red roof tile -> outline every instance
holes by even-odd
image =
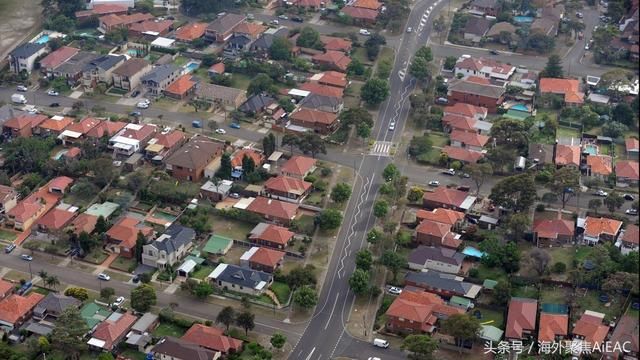
[[[330,125],[338,120],[338,115],[333,113],[313,109],[303,108],[299,108],[299,109],[290,114],[288,118],[295,120],[305,123],[313,124],[317,123],[319,124]]]
[[[319,83],[305,83],[298,87],[298,89],[308,91],[314,94],[331,97],[336,97],[340,98],[343,97],[343,90],[337,87],[318,84]]]
[[[73,123],[73,119],[69,117],[58,116],[54,116],[42,122],[39,126],[39,128],[48,130],[56,132],[60,132],[64,129],[69,125]]]
[[[635,180],[639,180],[640,177],[639,164],[637,161],[632,161],[626,160],[628,161],[618,161],[615,166],[616,176]]]
[[[265,156],[263,154],[251,149],[241,149],[234,154],[231,160],[232,167],[242,166],[243,158],[246,156],[252,159],[257,167],[259,167],[263,164],[265,160]]]
[[[57,67],[68,60],[79,52],[79,49],[72,47],[67,46],[63,46],[58,49],[52,52],[45,57],[40,61],[41,67],[47,69],[53,69]]]
[[[605,339],[609,331],[609,326],[603,324],[604,318],[604,314],[589,311],[585,311],[576,323],[572,333],[584,337],[584,341],[590,344],[598,343],[602,343]]]
[[[250,262],[255,263],[266,266],[270,268],[274,268],[281,262],[285,255],[284,252],[271,249],[263,247],[259,247],[249,260]]]
[[[63,228],[73,217],[76,213],[61,209],[54,208],[41,217],[37,222],[38,225],[45,227],[50,230],[59,230]]]
[[[201,324],[194,324],[180,339],[197,344],[205,348],[221,352],[225,354],[237,351],[242,348],[242,341],[229,337],[223,335],[223,330],[218,328],[206,326]]]
[[[0,320],[6,323],[14,324],[22,317],[23,317],[32,310],[45,296],[36,292],[32,292],[26,296],[21,296],[16,294],[12,294],[0,301]]]
[[[584,93],[580,92],[579,80],[571,79],[545,78],[541,78],[539,82],[540,84],[540,93],[547,93],[560,94],[565,96],[565,102],[574,103],[584,103]]]
[[[339,70],[346,71],[347,67],[351,62],[351,58],[347,55],[340,51],[328,50],[324,53],[313,56],[312,61],[324,63],[334,66]]]
[[[107,27],[120,26],[124,26],[152,19],[154,18],[153,15],[146,13],[136,13],[129,15],[118,15],[112,14],[100,17],[99,19],[100,23],[104,23]]]
[[[175,38],[180,41],[188,42],[197,39],[201,37],[205,34],[206,29],[208,25],[207,23],[191,23],[178,28],[175,32]]]
[[[223,62],[219,62],[219,63],[214,64],[210,67],[208,71],[211,72],[218,74],[224,74],[225,70],[225,65]]]
[[[70,124],[65,130],[76,132],[81,134],[85,134],[96,126],[100,124],[101,121],[97,119],[89,117],[83,119],[79,122]]]
[[[640,332],[639,320],[637,315],[626,314],[622,316],[618,322],[609,340],[610,344],[625,344],[625,349],[631,350],[626,354],[633,353],[638,353],[640,350],[639,344],[640,340],[639,332]],[[613,347],[614,353],[619,354],[615,358],[621,359],[625,358],[622,355],[618,347]]]
[[[473,131],[477,122],[473,117],[464,116],[456,114],[445,114],[442,119],[442,123],[452,128],[453,129],[469,131]]]
[[[557,336],[564,337],[567,335],[568,329],[568,324],[569,320],[567,314],[559,314],[541,313],[540,316],[539,328],[538,337],[538,341],[543,342],[554,342]]]
[[[159,33],[163,33],[167,31],[171,28],[173,24],[173,20],[164,20],[158,21],[160,20],[148,20],[147,21],[132,23],[128,30],[142,33],[146,32]]]
[[[253,240],[264,240],[269,242],[276,243],[281,245],[286,246],[295,234],[287,229],[287,228],[271,224],[268,224],[261,234],[253,235],[250,238]]]
[[[465,103],[456,103],[455,105],[444,107],[444,114],[455,114],[463,116],[472,117],[480,116],[484,118],[488,111],[486,108],[472,105]]]
[[[89,234],[93,232],[98,219],[96,216],[84,213],[82,213],[75,218],[71,223],[70,226],[74,229],[73,232],[78,235],[83,232],[85,232]]]
[[[537,235],[542,238],[557,239],[559,235],[567,236],[571,236],[574,234],[575,222],[567,220],[554,219],[552,220],[545,220],[537,221],[533,226],[533,231],[539,234]]]
[[[439,208],[430,211],[421,209],[416,212],[416,218],[419,220],[428,220],[452,226],[456,224],[459,221],[463,220],[465,215],[461,212],[449,209]]]
[[[267,30],[267,27],[257,23],[247,22],[243,22],[234,28],[234,33],[244,34],[254,38],[258,37],[262,33]]]
[[[443,148],[442,152],[446,154],[451,159],[457,160],[469,163],[475,163],[479,160],[484,157],[484,154],[478,151],[470,150],[465,148],[453,147],[448,145]]]
[[[138,233],[141,232],[146,237],[150,236],[153,232],[153,228],[142,225],[141,221],[130,217],[124,217],[109,229],[106,234],[109,238],[120,242],[120,245],[128,249],[134,248]]]
[[[64,157],[68,159],[72,159],[78,157],[81,153],[81,149],[78,147],[70,147],[67,152],[63,154]]]
[[[44,115],[36,115],[24,114],[26,115],[21,115],[10,119],[4,122],[3,126],[8,128],[20,130],[28,126],[33,129],[44,121],[48,119],[48,117]]]
[[[417,322],[423,324],[423,331],[429,331],[429,328],[435,325],[439,316],[443,315],[447,316],[464,313],[463,309],[447,305],[444,300],[435,294],[423,291],[412,291],[405,289],[393,302],[389,307],[385,314],[389,317],[400,318],[410,321]]]
[[[640,149],[640,141],[636,138],[628,138],[626,139],[625,140],[625,146],[627,151],[634,151],[638,152]]]
[[[48,189],[55,189],[63,191],[69,187],[75,181],[71,178],[66,176],[60,176],[55,178],[48,183]]]
[[[195,87],[196,82],[192,80],[192,76],[189,74],[185,74],[177,79],[172,83],[166,87],[165,92],[181,96],[185,95],[189,91]]]
[[[296,178],[284,176],[279,176],[275,177],[272,177],[267,180],[264,185],[265,189],[278,192],[294,194],[299,196],[305,193],[312,187],[312,183],[301,180]]]
[[[345,6],[340,10],[345,14],[355,19],[361,19],[373,21],[376,19],[379,14],[378,10],[374,10],[352,6]]]
[[[10,282],[0,278],[0,295],[4,295],[6,294],[12,290],[14,286],[14,284]]]
[[[477,147],[482,147],[488,142],[490,138],[489,136],[481,135],[477,133],[467,132],[468,131],[453,130],[450,135],[450,139],[461,143],[465,145]]]
[[[347,86],[348,82],[345,74],[340,72],[334,71],[327,71],[313,75],[310,79],[312,81],[319,82],[317,83],[343,88]]]
[[[322,35],[320,35],[320,39],[323,44],[325,49],[328,50],[342,51],[347,53],[351,51],[352,47],[352,42],[349,40],[337,37]]]
[[[39,199],[29,197],[21,201],[15,206],[7,212],[7,215],[14,218],[18,222],[24,223],[27,220],[33,217],[40,211],[44,208],[44,204],[37,200]]]
[[[101,121],[100,123],[88,131],[85,135],[89,137],[97,138],[101,138],[106,135],[109,136],[113,135],[123,129],[128,123],[116,121]]]
[[[115,321],[105,320],[98,324],[91,336],[97,339],[105,341],[103,348],[109,350],[115,345],[115,342],[123,338],[125,334],[133,325],[138,319],[137,317],[130,313],[124,313]]]
[[[247,208],[248,211],[267,216],[290,220],[294,218],[297,214],[299,205],[291,203],[263,197],[258,197],[251,202]]]
[[[352,5],[356,7],[370,9],[374,10],[378,10],[382,7],[382,3],[376,0],[355,0]]]
[[[186,139],[186,135],[184,132],[177,130],[173,130],[166,134],[160,134],[155,137],[157,139],[155,143],[161,145],[166,148],[173,148],[177,144]]]
[[[451,225],[434,221],[428,220],[424,220],[417,226],[416,231],[417,233],[429,235],[437,237],[442,239],[446,234],[450,232],[451,228]]]
[[[613,172],[613,161],[612,157],[605,155],[588,155],[587,158],[587,166],[590,167],[592,174],[609,175]]]
[[[458,207],[464,202],[468,194],[465,192],[459,190],[446,188],[441,186],[437,188],[432,192],[425,192],[423,199],[427,201]]]
[[[598,237],[603,234],[614,236],[618,233],[622,226],[622,222],[617,220],[606,218],[596,218],[587,216],[584,226],[584,234],[590,236],[594,237]]]
[[[640,236],[639,227],[636,225],[630,224],[625,228],[623,238],[622,236],[622,241],[629,243],[636,244],[636,245],[640,244]]]
[[[524,330],[534,331],[536,327],[537,301],[532,299],[518,298],[511,298],[509,305],[508,312],[505,335],[506,338],[522,339]]]
[[[581,150],[579,146],[563,145],[558,144],[556,147],[556,151],[555,162],[558,165],[571,165],[580,166],[580,156]]]
[[[303,176],[316,166],[316,159],[304,156],[294,156],[281,166],[281,173],[293,174],[294,175]]]

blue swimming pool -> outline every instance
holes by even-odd
[[[39,38],[35,41],[35,43],[40,44],[46,44],[49,40],[49,35],[45,34]]]
[[[509,109],[521,111],[525,111],[528,112],[529,110],[526,105],[522,104],[518,104],[514,105]]]
[[[485,254],[485,253],[473,247],[466,247],[462,252],[463,254],[474,257],[478,258],[482,258]]]
[[[127,54],[133,57],[135,57],[139,56],[139,54],[143,53],[140,50],[136,49],[128,49],[127,52]]]
[[[63,157],[62,156],[68,152],[68,149],[63,149],[59,151],[52,157],[55,160],[59,160]]]
[[[585,144],[582,151],[590,155],[597,155],[598,153],[598,149],[597,145],[591,144]]]
[[[192,72],[200,66],[200,64],[195,62],[191,62],[185,66],[186,71],[190,73]]]
[[[533,17],[525,16],[515,16],[514,19],[515,22],[520,23],[529,23],[533,22],[534,18]]]

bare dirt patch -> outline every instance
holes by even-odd
[[[40,0],[2,0],[0,3],[0,35],[0,59],[4,59],[12,49],[21,42],[25,41],[27,37],[32,35],[32,34],[40,24],[42,20],[41,15]]]

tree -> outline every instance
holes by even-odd
[[[255,327],[255,315],[247,311],[244,311],[239,314],[238,315],[236,319],[236,324],[241,327],[245,330],[245,335],[248,335],[248,331],[254,329]]]
[[[147,312],[150,308],[156,304],[156,296],[155,289],[151,285],[147,284],[142,284],[136,288],[131,291],[131,307],[135,310],[139,312]]]
[[[596,215],[598,214],[598,210],[603,204],[601,199],[594,198],[594,199],[589,200],[588,204],[588,208],[594,210],[594,211]]]
[[[369,288],[369,273],[361,269],[355,269],[355,270],[349,279],[349,284],[352,291],[358,296],[363,295],[368,292]]]
[[[528,214],[524,213],[513,213],[509,218],[507,225],[512,235],[514,240],[518,240],[522,239],[525,231],[529,228],[530,224],[530,218]]]
[[[367,233],[367,242],[373,244],[377,243],[377,242],[381,237],[383,235],[378,229],[374,228]]]
[[[393,276],[393,280],[395,283],[398,271],[406,265],[406,259],[401,255],[395,251],[387,250],[382,255],[380,258],[380,263],[384,265],[388,270],[392,272]]]
[[[256,169],[256,165],[253,159],[247,155],[244,155],[242,159],[242,167],[244,174],[249,174],[253,173]]]
[[[610,294],[614,294],[625,290],[636,291],[638,290],[638,274],[636,273],[634,274],[626,272],[616,272],[609,275],[605,280],[602,285],[602,290]]]
[[[418,187],[411,187],[408,192],[407,199],[411,202],[416,202],[420,201],[423,197],[424,193],[424,190]]]
[[[560,198],[563,210],[568,200],[574,196],[579,186],[580,172],[576,169],[569,167],[562,167],[556,171],[551,181],[546,185],[550,190],[556,194],[560,194]]]
[[[335,209],[325,209],[319,213],[316,217],[316,222],[321,229],[326,230],[330,230],[337,229],[341,225],[342,221],[342,213]]]
[[[555,45],[555,40],[552,36],[548,36],[541,32],[533,32],[526,40],[526,48],[534,50],[540,54],[544,53],[548,53],[554,49]]]
[[[414,58],[422,58],[426,60],[427,62],[431,62],[433,59],[432,51],[431,51],[430,47],[425,46],[421,46],[416,52]]]
[[[563,70],[561,58],[557,54],[552,54],[548,59],[547,63],[541,74],[540,73],[541,77],[556,78],[563,78]]]
[[[294,292],[293,299],[294,303],[305,309],[309,309],[317,304],[317,295],[314,289],[308,285],[304,285]]]
[[[347,74],[351,76],[355,75],[356,76],[360,76],[364,75],[366,69],[365,68],[364,64],[361,63],[357,58],[353,58],[352,60],[347,67]]]
[[[269,52],[270,58],[277,61],[282,60],[288,61],[291,57],[292,44],[288,40],[286,37],[279,37],[275,36],[273,40],[271,47],[269,48]]]
[[[455,338],[456,346],[463,347],[465,343],[476,339],[481,329],[481,325],[478,319],[467,314],[454,314],[450,316],[443,322],[442,327],[443,332]]]
[[[279,350],[283,347],[286,342],[286,338],[283,334],[279,333],[274,333],[271,338],[270,341],[271,345],[275,348]]]
[[[235,311],[232,306],[226,306],[220,311],[216,317],[215,321],[216,323],[220,323],[225,325],[227,331],[228,331],[230,326],[234,321],[236,316]]]
[[[135,246],[135,253],[136,259],[139,264],[142,263],[142,259],[143,247],[144,246],[146,242],[146,238],[143,233],[139,231],[137,235]]]
[[[511,297],[511,287],[509,281],[499,281],[495,286],[493,292],[493,300],[496,305],[501,306],[505,306],[509,301]]]
[[[412,360],[433,360],[433,353],[437,350],[438,346],[436,342],[428,335],[410,335],[405,338],[401,347],[402,350],[410,351],[408,358]]]
[[[602,132],[604,136],[607,136],[613,138],[617,138],[623,136],[626,131],[628,131],[628,126],[618,121],[611,121],[604,124],[602,128]],[[614,119],[618,119],[614,117]]]
[[[314,273],[315,269],[312,265],[309,264],[303,267],[298,266],[291,270],[287,276],[286,279],[287,284],[293,289],[306,285],[315,285],[316,281],[316,278]]]
[[[333,188],[330,196],[333,201],[338,203],[342,203],[348,200],[351,194],[351,188],[348,184],[344,183],[338,183]]]
[[[432,142],[429,136],[425,135],[420,136],[414,135],[411,140],[409,146],[408,151],[409,155],[413,157],[417,157],[428,152],[432,147]]]
[[[47,276],[47,277],[43,279],[46,286],[50,288],[51,289],[55,289],[59,284],[60,286],[60,282],[57,276],[53,275],[49,276]]]
[[[389,163],[384,169],[382,174],[385,181],[389,182],[390,181],[395,178],[400,176],[401,174],[399,169],[393,163]]]
[[[613,213],[618,209],[624,204],[624,198],[614,191],[610,193],[609,193],[607,197],[603,200],[604,205],[606,206],[611,213]]]
[[[45,21],[45,26],[47,29],[56,31],[64,33],[68,33],[73,31],[75,27],[75,21],[67,16],[60,14]]]
[[[278,89],[275,87],[273,79],[268,75],[264,73],[260,73],[255,76],[251,81],[247,89],[247,95],[254,95],[263,93],[276,94]]]
[[[230,154],[229,154],[225,152],[221,157],[221,161],[219,170],[216,172],[216,176],[222,179],[230,179],[232,171],[231,158]]]
[[[476,186],[477,192],[476,190],[476,195],[479,195],[482,186],[487,177],[493,175],[493,170],[492,166],[488,163],[472,163],[465,166],[465,171],[469,174],[471,179],[472,179]]]
[[[109,303],[111,302],[111,298],[115,295],[115,289],[114,289],[110,287],[104,287],[106,288],[102,288],[100,292],[100,297],[105,300]]]
[[[371,114],[365,109],[360,107],[350,108],[340,113],[340,120],[343,125],[352,126],[357,126],[361,124],[365,124],[369,127],[373,127],[373,119]]]
[[[193,289],[193,293],[197,298],[204,299],[206,298],[213,293],[213,288],[208,282],[202,281],[197,284]]]
[[[373,213],[376,218],[380,219],[384,218],[387,214],[389,210],[389,206],[386,200],[382,199],[375,201],[373,209]]]
[[[321,41],[319,32],[314,29],[310,27],[306,26],[300,32],[300,34],[296,41],[296,45],[300,47],[310,48],[320,50],[324,48],[322,41]]]
[[[263,145],[263,150],[266,157],[269,157],[276,149],[277,145],[275,136],[273,133],[269,133],[268,135],[264,137],[262,141]]]
[[[452,56],[448,56],[450,57],[446,57],[443,67],[448,70],[453,70],[457,61],[457,58]]]
[[[97,360],[114,360],[114,358],[112,354],[110,353],[101,353],[97,358]]]
[[[536,195],[536,191],[534,179],[530,174],[526,173],[508,177],[498,182],[493,188],[489,197],[496,205],[518,212],[527,210],[532,205],[535,200]]]
[[[95,233],[100,235],[105,233],[109,228],[110,226],[106,219],[101,215],[97,218],[95,229]]]
[[[323,139],[317,134],[311,132],[307,132],[302,135],[297,144],[298,148],[304,153],[310,153],[314,159],[317,153],[327,154],[325,143]]]
[[[69,355],[73,359],[77,358],[79,354],[87,349],[87,346],[84,340],[84,336],[90,331],[85,321],[82,317],[78,308],[71,306],[62,311],[62,312],[56,321],[56,325],[51,334],[51,346],[55,349]]]
[[[358,137],[359,137],[364,140],[363,141],[367,138],[371,136],[371,127],[367,124],[359,124],[356,128]]]
[[[379,104],[385,100],[389,95],[390,91],[388,81],[381,79],[377,78],[369,79],[361,89],[361,98],[368,104],[374,106]]]
[[[634,112],[630,105],[624,102],[619,102],[613,109],[611,114],[612,118],[621,123],[628,126],[634,126],[635,122]]]
[[[528,149],[529,138],[528,129],[523,121],[504,118],[495,121],[490,131],[492,139],[493,137],[497,145],[503,146],[508,149],[515,149],[522,153]]]
[[[296,134],[290,133],[285,133],[281,141],[281,146],[290,146],[290,154],[293,155],[293,148],[299,144],[300,140],[300,139]]]
[[[372,254],[369,250],[365,249],[362,249],[356,253],[356,268],[361,269],[365,271],[369,271],[373,263],[373,259]]]
[[[87,289],[75,287],[70,287],[72,288],[68,288],[64,291],[64,295],[73,297],[81,301],[86,301],[89,297]]]
[[[528,261],[532,269],[536,272],[538,276],[543,276],[551,260],[549,253],[542,249],[538,248],[534,248],[529,252],[528,257]]]
[[[438,18],[434,20],[433,25],[433,29],[438,33],[439,33],[443,32],[446,28],[446,22],[444,16],[441,14]]]
[[[45,165],[49,159],[49,154],[55,145],[55,137],[48,137],[44,139],[33,137],[19,137],[3,144],[5,156],[5,169],[9,169],[11,174],[21,171],[27,173],[41,173]]]
[[[418,79],[423,81],[429,79],[431,76],[431,72],[428,61],[422,57],[414,57],[414,58],[409,68],[409,73]]]

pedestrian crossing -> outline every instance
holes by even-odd
[[[372,147],[370,151],[369,155],[380,156],[390,156],[391,149],[393,148],[393,144],[392,142],[382,141],[376,141]]]

